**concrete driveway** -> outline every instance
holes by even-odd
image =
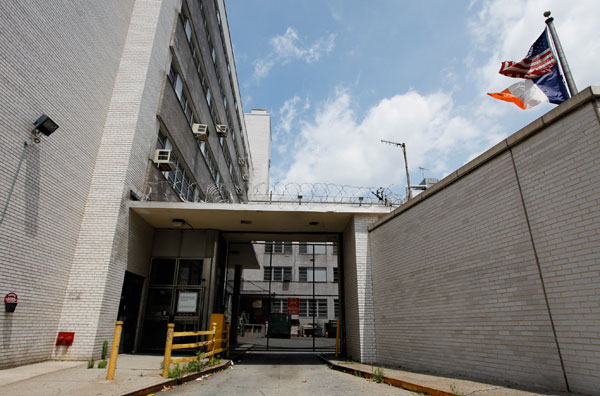
[[[241,361],[225,371],[200,380],[196,380],[164,392],[165,396],[178,395],[222,395],[266,396],[323,395],[341,395],[345,396],[360,395],[415,395],[414,393],[387,385],[375,383],[362,378],[330,369],[318,359],[316,355],[307,353],[271,352],[251,352],[242,357]]]

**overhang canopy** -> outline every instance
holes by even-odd
[[[211,229],[225,232],[225,237],[231,241],[272,240],[332,240],[322,234],[331,234],[332,238],[337,238],[337,234],[342,233],[351,218],[357,214],[368,214],[380,216],[390,213],[392,208],[381,205],[373,205],[314,203],[287,203],[275,202],[271,204],[253,203],[245,204],[170,202],[153,202],[132,201],[129,208],[155,228],[170,228]],[[174,223],[173,219],[185,220],[185,223]]]

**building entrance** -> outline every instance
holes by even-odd
[[[338,244],[333,242],[263,241],[252,243],[260,268],[242,270],[238,305],[234,304],[233,314],[237,316],[238,342],[253,344],[256,350],[335,351],[336,329],[340,314]],[[235,289],[234,281],[229,279],[230,290]]]
[[[164,351],[165,338],[168,323],[175,323],[175,331],[196,331],[203,330],[202,326],[204,310],[205,290],[204,284],[206,280],[203,275],[204,259],[169,259],[154,258],[152,262],[142,330],[141,349],[145,351]]]

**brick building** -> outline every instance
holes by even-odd
[[[224,2],[220,0],[129,0],[104,2],[32,2],[4,1],[1,6],[0,71],[5,78],[0,106],[0,151],[6,168],[0,179],[0,196],[4,207],[13,179],[16,185],[0,227],[0,292],[16,292],[19,298],[16,312],[2,316],[0,368],[49,359],[86,359],[97,356],[104,340],[110,340],[116,317],[126,318],[123,350],[152,349],[161,344],[163,328],[169,318],[185,328],[205,328],[209,313],[222,308],[216,281],[224,277],[218,232],[194,231],[185,221],[176,221],[158,232],[128,209],[131,201],[210,202],[246,203],[254,172],[264,172],[264,164],[253,169]],[[42,136],[40,143],[23,144],[31,138],[32,122],[45,113],[60,127],[52,136]],[[179,296],[196,296],[195,307],[177,313]],[[55,346],[58,332],[75,333],[71,347]],[[22,154],[25,161],[16,180],[17,165]]]

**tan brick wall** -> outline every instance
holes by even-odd
[[[571,391],[596,394],[600,388],[600,307],[600,209],[598,197],[600,190],[600,131],[596,103],[590,100],[573,110],[567,104],[546,116],[541,129],[512,147],[517,174],[506,142],[491,150],[500,154],[475,166],[468,164],[441,182],[446,186],[421,197],[419,202],[370,232],[378,363],[451,375],[464,375],[491,381],[513,382],[559,390],[566,389],[561,356]],[[506,141],[511,144],[542,124],[541,119]],[[525,213],[526,208],[531,226],[530,234]],[[547,293],[550,311],[547,306],[543,285]],[[557,330],[555,339],[551,318]],[[523,190],[522,201],[517,179]],[[535,256],[537,251],[541,273]]]

